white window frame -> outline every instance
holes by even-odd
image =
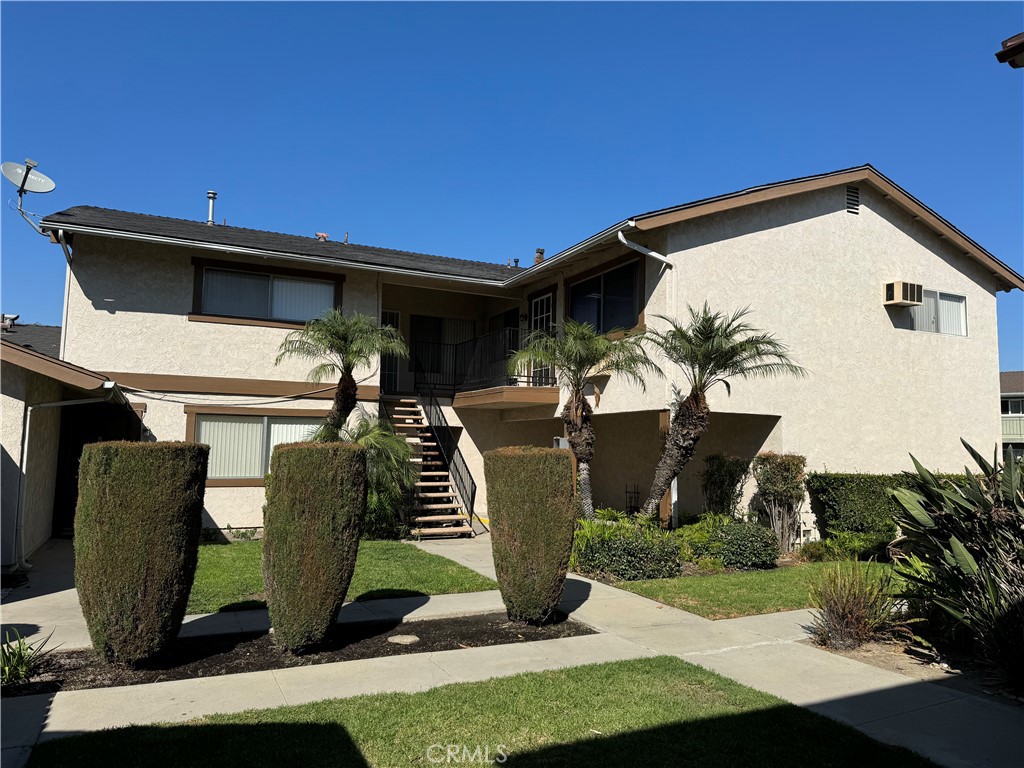
[[[934,295],[936,309],[935,322],[936,328],[920,328],[914,325],[913,313],[911,314],[912,322],[912,330],[919,332],[932,333],[949,336],[967,337],[969,333],[968,325],[967,296],[937,289],[924,289],[922,293],[924,299]],[[954,333],[941,329],[941,316],[940,303],[943,297],[948,297],[962,300],[961,307],[961,322],[964,333]]]
[[[330,287],[332,297],[330,309],[335,305],[334,298],[337,284],[335,280],[275,274],[268,272],[226,268],[218,266],[203,267],[202,274],[203,285],[200,301],[200,313],[209,315],[271,321],[303,323],[316,318],[298,318],[278,317],[273,314],[274,281],[278,280],[322,284]],[[212,310],[206,306],[207,294],[207,275],[212,272],[244,274],[250,276],[259,276],[268,278],[268,294],[266,310],[264,314],[232,314]]]

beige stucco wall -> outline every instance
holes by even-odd
[[[250,407],[256,415],[264,408],[283,409],[309,409],[326,410],[330,405],[329,401],[306,399],[280,401],[267,398],[254,398],[231,396],[206,396],[175,393],[155,393],[144,398],[132,398],[148,404],[142,423],[147,431],[146,439],[164,441],[184,440],[186,436],[186,423],[185,404],[215,406]],[[205,489],[203,527],[226,528],[262,527],[263,521],[264,487],[209,487]],[[376,404],[361,403],[349,421],[357,419],[360,413],[376,414]]]
[[[721,385],[710,392],[711,410],[777,416],[784,428],[780,449],[807,455],[810,468],[871,472],[891,472],[910,467],[910,451],[929,467],[954,471],[964,466],[960,436],[988,451],[999,440],[997,339],[995,285],[985,269],[884,199],[868,185],[862,183],[860,215],[846,213],[844,186],[826,189],[685,222],[666,229],[663,250],[675,266],[651,286],[657,263],[647,260],[646,317],[648,328],[665,329],[659,313],[685,319],[687,306],[706,302],[726,312],[749,305],[752,324],[776,333],[810,374],[806,379],[735,381],[731,398]],[[968,337],[959,337],[906,330],[910,310],[882,306],[882,283],[902,279],[967,297]],[[645,392],[616,378],[606,384],[601,401],[601,413],[664,408],[671,397],[671,384],[686,385],[677,369],[666,368],[666,379],[650,381]]]
[[[278,347],[288,333],[287,329],[188,321],[187,316],[192,311],[194,274],[191,257],[212,254],[180,248],[76,235],[65,329],[65,359],[93,370],[162,374],[302,381],[311,366],[307,361],[291,359],[274,366]],[[364,272],[323,269],[325,279],[344,273],[343,310],[379,316],[377,275]],[[376,367],[356,372],[360,383],[377,385],[377,372]],[[295,266],[284,261],[276,266]]]
[[[26,477],[22,477],[21,461],[23,445],[24,405],[62,400],[62,387],[54,381],[6,362],[0,371],[0,442],[2,446],[2,473],[0,477],[0,498],[2,502],[2,548],[4,565],[12,564],[15,556],[16,526],[19,490],[23,493],[24,536],[25,552],[27,556],[51,536],[53,505],[60,432],[61,408],[36,409],[32,414]]]

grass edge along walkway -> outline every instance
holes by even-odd
[[[497,589],[496,582],[447,558],[427,552],[406,542],[366,540],[360,543],[355,572],[346,599],[359,600],[475,592]],[[199,562],[187,610],[188,614],[200,614],[265,607],[261,566],[261,542],[254,541],[226,544],[205,544],[200,547]]]
[[[736,618],[744,616],[767,614],[813,607],[810,600],[810,581],[825,568],[835,567],[838,563],[822,562],[781,567],[767,570],[735,572],[616,583],[616,587],[632,592],[670,606],[714,620]],[[857,563],[848,562],[840,564],[844,567],[867,567],[880,570],[890,566],[865,562]]]
[[[796,755],[802,764],[835,766],[900,765],[909,768],[934,765],[908,750],[879,743],[853,729],[673,657],[662,656],[441,686],[424,692],[379,694],[202,718],[185,724],[128,727],[47,741],[34,748],[29,768],[92,766],[100,764],[160,766],[229,765],[375,766],[382,767],[430,764],[453,745],[461,757],[487,754],[487,763],[507,754],[507,766],[633,765],[639,757],[643,765],[756,765],[760,768],[791,768]]]

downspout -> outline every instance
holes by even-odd
[[[623,244],[632,249],[656,260],[664,264],[671,269],[674,267],[673,263],[666,257],[637,243],[632,242],[625,237],[620,229],[617,233],[618,240]]]
[[[24,528],[24,515],[25,493],[28,475],[27,468],[31,432],[30,427],[32,414],[35,409],[46,408],[56,408],[75,405],[109,402],[117,390],[113,381],[103,382],[103,388],[106,392],[104,396],[99,397],[62,401],[55,401],[26,405],[23,426],[19,484],[15,526],[15,554],[14,558],[16,570],[29,571],[33,566],[25,560]]]

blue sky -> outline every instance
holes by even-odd
[[[205,220],[207,188],[219,191],[217,216],[234,225],[311,235],[321,230],[360,243],[495,261],[530,259],[536,246],[553,253],[631,214],[763,183],[870,162],[1018,271],[1024,273],[1024,73],[995,62],[999,42],[1024,29],[1024,5],[1019,3],[697,4],[74,4],[2,3],[2,159],[18,161],[29,155],[59,184],[54,193],[29,197],[25,207],[44,213],[84,204]],[[59,323],[65,266],[59,249],[35,234],[10,210],[2,211],[2,308],[28,321]],[[1001,368],[1024,368],[1024,296],[999,294]]]

